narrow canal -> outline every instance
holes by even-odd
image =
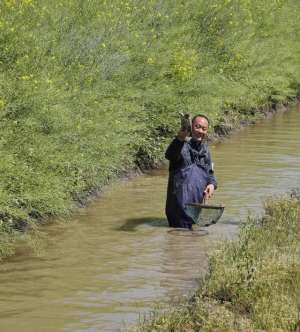
[[[217,177],[219,181],[219,188],[213,201],[226,204],[226,211],[219,223],[207,229],[209,234],[201,237],[189,236],[180,236],[169,233],[164,215],[164,208],[167,173],[166,169],[156,170],[140,177],[113,186],[98,200],[76,214],[71,224],[57,223],[45,227],[49,236],[49,241],[45,252],[38,257],[26,252],[0,264],[0,329],[7,332],[58,331],[115,331],[119,328],[133,324],[157,303],[165,303],[179,296],[191,294],[197,285],[197,278],[205,273],[207,266],[207,254],[216,244],[218,240],[232,238],[237,234],[239,225],[250,213],[261,214],[263,201],[270,195],[280,194],[294,187],[300,187],[300,110],[299,106],[240,131],[222,142],[211,147]]]

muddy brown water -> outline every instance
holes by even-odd
[[[115,331],[122,327],[134,324],[144,313],[149,312],[158,302],[163,304],[182,296],[189,296],[197,286],[197,278],[205,273],[207,266],[207,255],[220,239],[231,239],[236,236],[240,224],[249,213],[260,214],[264,200],[271,195],[275,195],[300,186],[300,106],[246,128],[220,143],[211,147],[219,188],[214,199],[214,203],[221,202],[226,205],[226,211],[219,223],[208,228],[208,235],[199,237],[186,235],[182,236],[169,233],[164,215],[164,207],[167,172],[166,168],[154,171],[129,181],[115,184],[98,200],[92,203],[88,208],[82,209],[73,217],[72,224],[56,223],[46,227],[50,239],[44,253],[37,257],[27,252],[0,264],[0,330],[8,332],[57,331]]]

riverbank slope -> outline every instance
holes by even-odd
[[[161,159],[166,143],[174,133],[178,125],[178,112],[205,113],[211,118],[213,130],[226,133],[244,121],[256,119],[266,110],[300,96],[300,45],[299,2],[295,0],[285,1],[272,0],[251,2],[247,1],[144,1],[131,0],[117,3],[91,1],[84,3],[73,0],[56,2],[27,0],[17,1],[6,0],[0,3],[1,20],[0,75],[0,128],[1,132],[0,147],[0,257],[14,254],[16,240],[23,236],[18,230],[30,222],[69,214],[78,201],[84,201],[85,197],[129,169],[136,167],[149,167]]]
[[[190,301],[174,307],[163,314],[154,312],[152,319],[146,320],[137,327],[129,330],[133,332],[152,331],[160,332],[175,331],[292,331],[299,331],[300,327],[299,313],[300,295],[300,208],[299,192],[295,192],[292,198],[285,197],[267,202],[264,216],[258,220],[250,219],[242,228],[238,239],[223,244],[210,258],[210,269],[209,274],[194,296]]]

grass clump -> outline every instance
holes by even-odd
[[[266,205],[266,213],[264,217],[258,220],[250,219],[242,228],[238,240],[224,243],[221,248],[210,257],[210,272],[207,278],[190,302],[171,309],[162,315],[158,314],[154,315],[150,321],[147,320],[133,331],[247,331],[299,331],[300,326],[300,199],[284,197],[280,199],[268,201]]]
[[[137,0],[113,1],[43,0],[3,0],[0,4],[0,148],[0,219],[5,223],[11,218],[16,225],[21,220],[34,220],[45,217],[67,214],[72,209],[74,200],[83,199],[93,188],[99,188],[128,168],[149,166],[160,160],[166,143],[178,127],[178,112],[207,113],[215,128],[231,128],[241,121],[260,116],[260,109],[295,98],[300,92],[299,0],[240,1],[234,0],[143,1]]]

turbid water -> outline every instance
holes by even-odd
[[[200,237],[175,235],[169,232],[164,215],[164,207],[167,172],[166,168],[114,185],[98,200],[93,202],[88,208],[80,210],[74,217],[71,224],[55,223],[46,227],[50,239],[45,252],[38,258],[28,252],[1,263],[0,286],[0,330],[8,332],[57,331],[115,331],[119,328],[135,323],[140,315],[150,310],[157,302],[165,303],[179,296],[191,294],[197,285],[197,278],[205,273],[207,266],[207,254],[216,244],[218,240],[232,238],[237,234],[239,225],[247,216],[249,212],[261,214],[263,201],[269,196],[278,194],[300,186],[300,107],[295,107],[290,110],[246,128],[220,143],[211,147],[219,188],[215,196],[214,203],[221,202],[226,205],[226,211],[219,223],[208,228],[208,235]]]

